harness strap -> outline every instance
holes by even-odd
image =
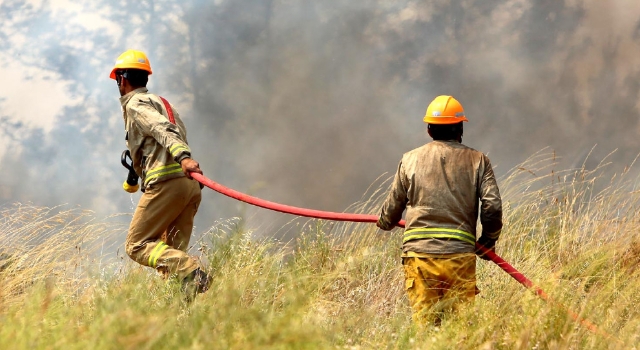
[[[161,100],[163,103],[168,114],[169,120],[172,124],[176,124],[172,109],[168,101],[164,98],[160,96],[158,96]]]

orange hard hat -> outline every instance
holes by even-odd
[[[430,124],[456,124],[464,121],[468,123],[468,120],[465,116],[462,105],[456,99],[451,96],[446,95],[442,95],[435,98],[429,105],[424,118],[424,122]]]
[[[151,67],[148,59],[144,52],[135,50],[127,50],[118,57],[116,61],[115,65],[110,74],[110,79],[116,79],[116,71],[122,69],[137,69],[147,71],[151,76],[152,72]]]

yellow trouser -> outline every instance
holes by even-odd
[[[473,301],[477,293],[475,276],[476,264],[476,256],[472,253],[415,257],[403,257],[403,262],[405,274],[405,285],[409,300],[413,310],[413,321],[420,325],[439,324],[443,312],[451,310],[458,310],[463,304]]]
[[[174,273],[181,280],[200,266],[196,259],[186,254],[193,226],[194,218],[201,200],[201,191],[198,182],[184,177],[180,177],[151,185],[147,187],[138,204],[131,223],[126,240],[126,252],[134,260],[140,264],[156,268],[165,278]]]

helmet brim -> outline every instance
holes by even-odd
[[[116,65],[112,70],[109,77],[114,80],[116,79],[116,71],[122,69],[135,69],[142,70],[148,72],[149,75],[152,75],[152,72],[150,68],[142,64],[128,64],[124,65]]]
[[[444,125],[451,124],[456,124],[462,122],[468,122],[468,119],[465,117],[443,117],[429,116],[423,118],[423,121],[428,124]]]

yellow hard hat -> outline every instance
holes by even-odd
[[[429,105],[424,118],[424,122],[430,124],[456,124],[464,121],[468,123],[468,120],[465,116],[462,105],[456,99],[451,96],[446,95],[442,95],[435,98]]]
[[[116,71],[120,69],[137,69],[147,71],[151,76],[152,72],[149,61],[145,53],[141,51],[133,50],[127,50],[119,56],[116,61],[115,65],[110,74],[110,79],[116,79]]]

